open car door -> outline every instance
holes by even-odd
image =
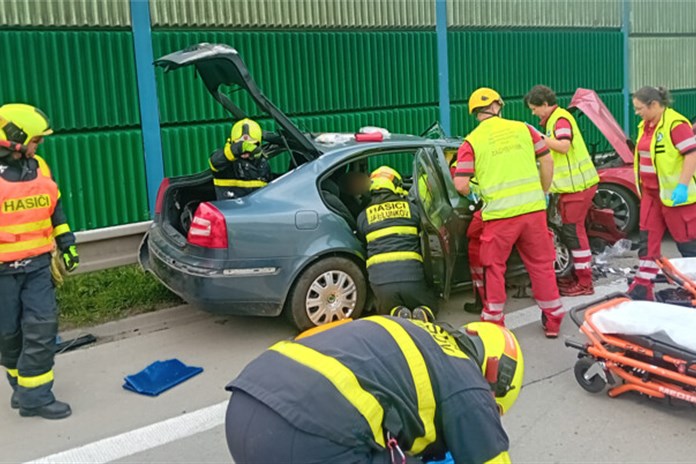
[[[299,154],[302,158],[297,164],[314,159],[321,154],[311,141],[309,137],[302,133],[282,111],[275,106],[261,91],[253,79],[237,51],[228,45],[220,44],[199,43],[185,49],[163,56],[155,61],[155,65],[164,68],[165,72],[188,66],[194,66],[208,90],[218,102],[238,120],[247,117],[247,113],[237,105],[221,90],[221,86],[229,86],[233,91],[241,89],[254,101],[258,108],[269,116],[275,121],[277,128],[277,134],[269,133],[269,137],[263,136],[271,143],[282,146],[286,146],[294,155]]]
[[[449,298],[452,282],[452,278],[456,259],[455,226],[453,219],[454,214],[442,176],[443,174],[436,161],[436,148],[432,147],[419,149],[414,156],[413,183],[409,195],[421,211],[422,238],[422,248],[426,277],[445,300]]]

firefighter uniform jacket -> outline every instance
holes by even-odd
[[[358,232],[361,238],[367,245],[367,267],[370,283],[377,285],[399,282],[418,281],[423,280],[424,272],[422,262],[420,235],[420,215],[416,207],[404,198],[389,191],[379,190],[374,192],[370,204],[358,217]]]
[[[348,323],[293,341],[280,341],[248,365],[237,378],[226,387],[229,391],[241,390],[265,404],[295,427],[307,433],[324,437],[340,445],[383,452],[386,445],[385,438],[387,432],[398,441],[400,448],[410,455],[433,459],[449,450],[457,463],[482,463],[497,458],[499,462],[507,462],[508,439],[502,427],[497,406],[478,365],[461,350],[452,336],[437,325],[385,316],[373,316]]]
[[[31,159],[23,158],[16,160],[6,157],[0,160],[0,274],[11,274],[31,271],[50,264],[50,252],[54,247],[54,240],[61,251],[75,244],[75,238],[67,224],[67,220],[62,208],[58,187],[53,180],[47,164],[40,156]]]
[[[214,179],[214,184],[218,193],[218,199],[231,198],[238,198],[246,195],[259,188],[263,187],[272,180],[272,176],[270,166],[265,157],[253,158],[246,159],[242,158],[235,158],[231,160],[226,156],[224,149],[218,149],[210,156],[209,163]]]

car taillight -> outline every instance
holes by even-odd
[[[155,209],[155,214],[160,214],[163,206],[165,193],[169,186],[170,180],[169,178],[164,178],[159,186],[156,198]]]
[[[209,203],[203,202],[198,207],[194,216],[188,233],[187,240],[190,244],[208,248],[227,248],[228,244],[227,235],[227,228],[225,219],[223,215],[219,210]]]

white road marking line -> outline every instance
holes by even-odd
[[[612,293],[624,291],[626,287],[626,283],[622,280],[618,280],[605,285],[595,287],[595,294],[575,297],[562,297],[563,308],[566,313],[573,308],[599,299]],[[537,305],[534,305],[506,314],[505,319],[505,326],[512,330],[540,321],[541,313]]]
[[[110,462],[152,449],[165,444],[204,432],[223,424],[228,400],[218,404],[137,429],[38,459],[26,464],[79,463],[101,464]],[[624,290],[626,283],[620,280],[609,284],[595,287],[595,295],[576,297],[562,297],[564,310],[599,299],[611,293]],[[540,321],[540,309],[534,305],[506,315],[506,326],[512,330]]]
[[[99,464],[106,463],[120,459],[178,440],[209,430],[224,423],[225,413],[228,401],[225,401],[205,408],[111,437],[96,441],[83,446],[61,452],[29,462],[28,464],[71,463],[90,463]]]

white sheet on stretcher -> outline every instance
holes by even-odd
[[[619,304],[613,308],[600,311],[592,315],[592,321],[603,334],[617,334],[650,336],[664,331],[674,344],[692,352],[696,353],[696,308],[692,308],[655,302],[639,301],[627,301]]]
[[[696,258],[672,258],[668,260],[675,268],[690,279],[696,282]]]

